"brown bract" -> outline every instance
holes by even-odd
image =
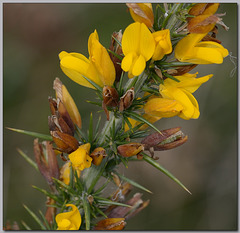
[[[120,99],[119,106],[119,111],[121,112],[125,110],[131,106],[134,99],[134,87],[133,87],[128,90],[126,92]]]
[[[126,223],[124,218],[109,218],[102,220],[98,222],[94,228],[94,230],[123,230],[124,226],[125,228]]]
[[[117,149],[118,152],[121,156],[126,157],[130,157],[138,154],[144,150],[144,148],[142,144],[141,143],[137,143],[133,142],[133,143],[126,144],[118,146]]]

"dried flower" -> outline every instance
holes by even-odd
[[[116,75],[114,66],[112,62],[106,49],[100,44],[98,36],[96,29],[89,37],[88,43],[89,59],[81,54],[77,53],[68,53],[64,51],[59,54],[61,68],[66,75],[74,81],[80,85],[95,89],[95,87],[86,80],[84,76],[91,80],[97,84],[102,87],[105,85],[113,86],[112,85],[115,79],[115,75]]]
[[[52,178],[53,177],[57,179],[59,178],[59,169],[57,159],[51,144],[49,141],[46,141],[41,144],[39,144],[38,139],[35,139],[34,142],[34,151],[36,162],[38,166],[40,172],[46,180],[49,185],[53,190],[54,188],[54,184]],[[46,157],[44,154],[42,144],[44,144],[46,148]]]
[[[134,95],[135,95],[134,91],[134,87],[133,87],[128,90],[126,92],[120,99],[119,106],[119,111],[121,112],[130,107],[131,106],[134,99]]]
[[[124,218],[106,218],[108,219],[104,219],[98,222],[94,228],[94,230],[123,230],[124,226],[125,228],[126,223]]]
[[[122,47],[123,53],[125,56],[122,61],[121,66],[124,71],[128,72],[128,78],[132,78],[141,74],[145,68],[146,67],[146,63],[152,56],[155,50],[155,42],[153,37],[151,33],[148,29],[146,25],[143,23],[136,22],[129,25],[125,30],[123,34],[122,41]]]
[[[122,48],[119,43],[121,43],[122,39],[122,30],[118,31],[120,32],[113,32],[111,41],[111,45],[110,45],[109,49],[119,56],[121,56],[123,55]],[[122,74],[121,61],[119,58],[110,52],[109,54],[112,61],[114,65],[116,72],[116,77],[115,82],[117,82],[119,81]]]
[[[152,28],[153,26],[154,20],[154,16],[152,8],[152,4],[150,3],[126,3],[130,11],[130,13],[134,21],[137,22],[144,23],[148,28]]]
[[[107,156],[105,149],[101,147],[97,147],[99,148],[95,148],[93,152],[90,155],[91,158],[93,159],[92,162],[94,165],[99,166],[101,163],[103,159],[103,158]]]
[[[81,120],[81,117],[77,107],[73,99],[69,93],[66,87],[62,83],[59,78],[54,79],[54,83],[53,88],[55,89],[57,98],[59,98],[65,107],[70,117],[74,124],[76,124],[80,129],[82,124]]]
[[[161,131],[161,134],[157,132],[151,134],[143,139],[141,142],[144,146],[145,151],[146,150],[150,150],[148,149],[152,148],[156,151],[158,151],[172,149],[181,145],[185,143],[186,142],[188,137],[184,135],[180,129],[180,127],[175,127],[177,128],[173,128]]]
[[[72,207],[72,210],[69,212],[59,213],[56,217],[56,221],[58,226],[57,230],[79,230],[81,223],[81,217],[80,213],[78,209],[75,205],[71,204],[66,204],[67,208],[68,206]]]
[[[129,157],[139,154],[142,150],[143,152],[144,148],[142,144],[140,143],[136,143],[132,142],[134,143],[124,144],[117,147],[117,150],[120,155],[124,157]]]
[[[90,146],[91,146],[90,143],[89,143],[82,145],[77,148],[79,149],[77,149],[68,156],[71,162],[74,169],[82,171],[83,170],[86,168],[89,168],[91,165],[92,158],[89,156]]]

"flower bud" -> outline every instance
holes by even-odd
[[[123,230],[124,226],[125,228],[126,223],[124,218],[106,218],[108,219],[104,219],[98,222],[94,228],[94,230]]]
[[[93,159],[92,162],[94,165],[99,166],[101,163],[103,159],[103,158],[107,156],[105,149],[101,147],[99,147],[95,149],[94,150],[90,155],[91,158]]]
[[[141,142],[144,146],[145,151],[146,150],[149,150],[150,148],[154,148],[154,150],[158,151],[171,149],[179,146],[183,144],[187,141],[188,137],[184,135],[180,129],[180,127],[175,127],[177,128],[173,128],[161,131],[161,134],[157,132],[150,135],[143,139]]]
[[[153,26],[154,21],[154,17],[152,8],[152,4],[150,3],[127,3],[125,4],[129,7],[130,13],[134,21],[142,23],[144,23],[147,27],[152,28]]]
[[[112,37],[111,44],[109,48],[112,51],[118,55],[121,56],[123,55],[122,49],[118,42],[122,43],[121,42],[122,38],[122,30],[118,31],[120,32],[113,32]],[[118,82],[120,79],[122,72],[121,64],[121,60],[118,57],[111,53],[109,53],[111,59],[114,65],[116,72],[116,77],[115,82]]]
[[[57,149],[62,152],[68,153],[68,154],[74,151],[78,148],[79,144],[77,140],[72,136],[68,134],[63,133],[58,131],[50,131],[51,136],[52,134],[53,140],[57,146]]]
[[[118,105],[119,97],[118,93],[115,88],[113,88],[109,86],[104,86],[103,89],[103,101],[106,106],[112,107],[116,107]]]
[[[120,99],[119,106],[119,111],[121,112],[130,107],[131,106],[134,99],[134,87],[130,88]]]
[[[81,128],[81,117],[76,105],[73,99],[69,93],[67,89],[62,83],[59,78],[56,78],[54,81],[53,88],[54,88],[56,92],[56,96],[61,100],[63,104],[66,108],[73,122],[80,128]]]
[[[138,154],[144,150],[144,148],[143,144],[139,143],[133,143],[135,142],[127,144],[126,144],[118,146],[117,149],[118,152],[121,156],[126,157],[130,157]]]
[[[57,159],[51,144],[49,141],[43,142],[44,143],[40,144],[39,145],[38,139],[35,139],[34,142],[34,151],[36,162],[38,166],[40,172],[46,180],[52,189],[54,186],[54,184],[52,178],[53,177],[58,179],[59,177],[59,169]],[[46,156],[44,155],[42,144],[43,144],[46,148]]]

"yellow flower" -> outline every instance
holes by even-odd
[[[69,158],[72,163],[73,168],[81,171],[85,169],[85,168],[89,168],[91,165],[92,158],[89,155],[90,147],[90,143],[89,143],[79,146],[79,148],[70,154],[69,153]]]
[[[122,61],[121,66],[124,71],[128,72],[128,78],[132,78],[141,74],[144,70],[146,66],[146,62],[151,58],[154,52],[155,48],[155,42],[153,37],[151,33],[148,29],[146,25],[143,23],[136,22],[129,25],[125,30],[122,37],[122,47],[123,53],[125,56]]]
[[[86,80],[83,76],[84,76],[91,80],[97,84],[102,87],[105,85],[112,86],[114,82],[116,73],[114,66],[106,49],[100,44],[98,36],[96,29],[89,37],[88,43],[89,59],[87,59],[84,55],[77,53],[68,53],[64,51],[59,54],[60,62],[60,66],[63,71],[67,76],[80,85],[95,89],[95,87]]]
[[[156,46],[155,51],[152,58],[154,60],[161,60],[165,54],[168,54],[172,52],[172,46],[171,42],[170,33],[169,29],[165,29],[165,30],[158,31],[153,33],[152,34],[156,43]]]
[[[75,205],[71,204],[67,204],[66,206],[68,207],[68,206],[72,207],[72,211],[68,212],[60,213],[57,215],[56,216],[56,221],[58,226],[57,230],[79,230],[81,223],[81,217],[80,213],[78,209]]]
[[[196,78],[197,73],[191,74],[187,73],[181,76],[175,76],[181,82],[177,82],[169,78],[165,79],[164,84],[160,84],[159,90],[161,95],[164,98],[154,98],[149,100],[144,107],[146,113],[154,116],[165,117],[172,117],[177,115],[182,118],[188,120],[192,118],[197,119],[200,115],[198,102],[195,98],[191,93],[195,92],[201,85],[209,80],[213,75],[208,75],[200,78]]]
[[[65,184],[69,185],[70,181],[70,177],[71,163],[69,160],[68,162],[67,162],[61,167],[60,172],[60,178]],[[78,177],[80,177],[80,170],[76,170],[77,172]]]
[[[228,50],[226,49],[221,45],[215,42],[209,41],[205,41],[199,42],[208,34],[206,33],[191,33],[188,35],[180,40],[176,46],[175,51],[175,56],[179,61],[183,62],[187,62],[195,64],[211,64],[213,63],[220,64],[223,62],[223,58],[227,56],[228,54]]]
[[[144,23],[148,28],[152,28],[153,26],[154,20],[154,16],[152,8],[152,4],[150,3],[127,3],[125,4],[129,7],[130,13],[134,21],[137,22]]]

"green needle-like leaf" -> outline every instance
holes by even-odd
[[[23,221],[21,221],[22,225],[24,226],[26,230],[31,230],[29,231],[33,230]]]
[[[168,74],[168,73],[165,72],[163,75],[166,77],[171,79],[177,82],[180,82],[178,79],[173,76]]]
[[[83,206],[85,218],[86,230],[90,230],[90,208],[89,204],[90,205],[87,199],[88,198],[84,196],[82,199]]]
[[[45,140],[52,141],[52,137],[51,135],[47,135],[39,133],[29,131],[18,129],[6,127],[6,128],[15,132],[21,133],[27,135],[37,138],[39,138]]]
[[[103,212],[97,207],[95,207],[95,210],[104,217],[107,218],[108,218],[107,215],[103,214],[105,213]]]
[[[89,143],[91,143],[93,139],[93,117],[91,112],[90,116],[89,125],[89,130],[88,139]]]
[[[96,91],[100,91],[98,92],[102,93],[102,87],[101,87],[97,84],[85,76],[83,75],[81,76],[84,78],[98,90]]]
[[[96,196],[94,197],[99,204],[108,205],[114,205],[126,207],[131,207],[131,206],[126,204],[112,201],[108,199]]]
[[[147,192],[151,193],[152,195],[152,192],[146,188],[132,180],[127,178],[127,177],[120,175],[122,174],[117,173],[118,176],[123,180],[136,187]]]
[[[24,207],[33,218],[39,225],[40,226],[42,230],[48,230],[46,228],[39,218],[25,205],[23,204]]]
[[[20,149],[18,147],[17,150],[22,157],[33,167],[38,171],[39,171],[37,164],[29,157]]]
[[[155,126],[141,116],[134,112],[127,112],[126,114],[131,118],[138,121],[145,123],[149,126],[155,130],[159,133],[162,134]]]
[[[39,209],[39,214],[40,214],[47,229],[47,230],[51,230],[51,229],[48,222],[47,221],[45,217],[41,211]]]
[[[191,193],[178,179],[167,170],[164,168],[158,163],[153,159],[143,152],[140,153],[143,155],[143,160],[144,160],[162,172],[178,184],[185,190],[189,193],[191,194]]]
[[[43,193],[44,195],[48,196],[54,200],[58,202],[60,202],[58,197],[57,196],[52,194],[47,191],[36,186],[32,185],[32,187]]]

